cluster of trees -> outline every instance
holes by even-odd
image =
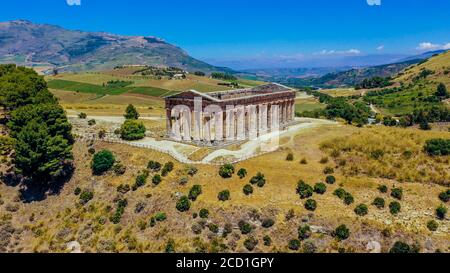
[[[213,72],[211,75],[212,78],[215,79],[230,81],[236,81],[239,79],[233,75],[225,73],[219,72]]]
[[[359,90],[360,89],[366,89],[381,88],[389,86],[393,83],[391,83],[391,78],[387,77],[388,78],[376,77],[372,77],[374,78],[366,79],[365,79],[360,83],[355,86],[355,89]]]
[[[0,106],[4,108],[7,116],[7,125],[10,135],[14,140],[14,146],[15,154],[14,161],[17,174],[20,174],[31,181],[44,184],[50,184],[69,175],[73,170],[73,157],[72,152],[73,138],[71,132],[72,127],[68,121],[64,111],[56,99],[48,90],[45,80],[33,70],[13,65],[0,65]]]

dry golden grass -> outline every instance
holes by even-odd
[[[354,88],[337,88],[335,89],[328,89],[320,90],[321,93],[324,93],[334,97],[342,97],[349,96],[360,95],[364,93],[364,90],[357,90]]]
[[[6,211],[4,206],[0,207],[0,216],[24,230],[12,250],[64,252],[67,241],[76,240],[80,242],[84,251],[163,252],[168,239],[174,239],[177,252],[192,252],[204,248],[208,251],[244,251],[243,242],[247,237],[236,230],[225,239],[216,236],[206,229],[199,236],[190,231],[193,224],[198,223],[200,219],[193,219],[192,214],[205,207],[211,212],[208,221],[222,227],[227,223],[237,226],[237,222],[243,219],[251,222],[256,228],[250,235],[260,240],[256,251],[287,251],[287,241],[297,237],[297,228],[303,220],[311,225],[321,227],[329,235],[316,233],[311,239],[322,252],[336,252],[338,247],[343,247],[350,251],[365,251],[366,243],[373,240],[381,242],[386,252],[396,239],[412,243],[418,241],[423,247],[425,239],[432,239],[433,247],[425,251],[434,251],[437,247],[446,252],[450,238],[448,221],[439,221],[439,230],[434,233],[427,231],[426,223],[433,218],[434,209],[440,204],[437,195],[446,188],[435,184],[409,183],[399,183],[393,180],[373,178],[364,175],[348,176],[338,168],[335,174],[338,183],[329,186],[326,194],[312,196],[318,203],[318,209],[313,213],[306,211],[301,200],[295,191],[298,180],[302,179],[311,185],[326,178],[322,170],[327,166],[334,167],[331,157],[328,163],[319,163],[327,154],[321,150],[321,143],[339,139],[357,139],[361,136],[372,135],[374,129],[359,129],[342,125],[341,127],[320,127],[302,132],[282,150],[237,164],[235,169],[246,168],[249,175],[242,180],[235,176],[226,180],[219,177],[217,166],[197,165],[198,173],[191,178],[186,173],[186,165],[178,163],[167,155],[153,151],[116,144],[94,143],[95,150],[110,149],[128,169],[122,177],[110,174],[93,178],[89,166],[91,160],[86,143],[77,142],[74,148],[76,163],[76,171],[73,177],[63,188],[61,193],[40,202],[29,204],[20,203],[20,210],[13,214]],[[162,163],[175,161],[175,170],[157,186],[153,186],[150,181],[144,187],[121,196],[115,189],[121,184],[132,184],[138,172],[146,167],[148,160],[156,160]],[[392,200],[387,194],[380,194],[376,189],[381,183],[391,188],[398,185],[404,189],[401,213],[397,216],[390,215],[388,209],[379,210],[370,205],[367,217],[357,217],[353,211],[356,205],[362,203],[369,205],[375,197],[381,196],[388,202]],[[202,186],[203,194],[193,203],[189,212],[181,213],[174,208],[179,194],[186,194],[195,183]],[[113,201],[118,196],[127,199],[129,204],[119,225],[114,225],[107,220],[105,224],[101,224],[101,219],[106,219],[113,213],[108,211],[108,206],[117,207]],[[262,172],[268,181],[263,188],[256,187],[253,195],[245,196],[242,189],[257,172]],[[346,224],[351,230],[351,238],[338,244],[329,234],[339,224]],[[78,197],[73,194],[76,187],[93,189],[95,198],[85,206],[76,205]],[[331,193],[341,185],[355,197],[355,204],[347,207]],[[138,222],[147,222],[157,212],[167,212],[168,219],[153,227],[139,228]],[[0,189],[5,205],[13,203],[18,190],[1,184]],[[219,202],[216,195],[225,188],[231,192],[231,201]],[[269,229],[261,228],[259,219],[269,217],[275,220],[275,225]],[[262,241],[263,235],[270,235],[274,244],[269,247],[264,246]],[[135,213],[137,202],[143,202],[147,205],[141,213]],[[387,228],[393,233],[390,237],[381,236],[381,231]],[[181,177],[189,177],[188,185],[179,185]],[[401,144],[413,149],[417,146],[414,141]],[[387,131],[385,137],[398,136],[399,132]],[[287,162],[286,157],[292,151],[295,161]],[[292,208],[294,217],[287,221],[286,216]],[[216,246],[222,243],[226,245],[226,250]],[[304,158],[308,164],[298,163]],[[29,221],[33,213],[34,219]]]

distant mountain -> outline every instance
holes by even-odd
[[[438,55],[447,51],[448,50],[434,50],[436,51],[431,51],[425,52],[419,55],[412,56],[402,59],[401,61],[419,60],[421,60],[428,59],[436,55]]]
[[[100,32],[90,32],[67,30],[58,26],[43,24],[36,24],[23,20],[0,22],[0,63],[14,63],[22,65],[42,65],[55,66],[64,71],[101,70],[111,69],[120,65],[131,65],[174,66],[190,71],[200,70],[204,72],[221,71],[230,71],[225,68],[219,68],[193,58],[180,48],[170,44],[157,37],[137,36],[124,36]]]

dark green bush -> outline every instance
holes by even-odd
[[[367,205],[363,204],[361,204],[357,206],[354,211],[358,216],[364,216],[368,214],[368,209]]]
[[[154,175],[152,179],[152,183],[155,185],[159,185],[162,181],[162,177],[158,174],[157,174],[155,175]]]
[[[189,210],[190,208],[190,202],[188,197],[186,196],[182,196],[179,200],[176,205],[177,210],[181,212],[185,212]]]
[[[253,192],[254,191],[252,186],[249,184],[248,184],[244,186],[243,191],[245,195],[251,195]]]
[[[411,247],[407,244],[403,242],[399,241],[398,240],[390,250],[390,253],[397,254],[406,254],[411,253]]]
[[[198,196],[200,196],[202,193],[202,189],[201,185],[194,185],[190,190],[188,196],[190,200],[195,201],[197,200]]]
[[[336,180],[336,178],[334,176],[330,175],[331,176],[327,176],[326,179],[326,183],[331,185],[334,184],[335,184]]]
[[[199,213],[200,218],[205,219],[207,219],[209,216],[209,211],[206,209],[201,209]]]
[[[437,231],[437,230],[439,226],[437,222],[433,220],[432,220],[427,223],[427,227],[430,231],[434,232]]]
[[[213,233],[217,234],[219,231],[219,227],[215,224],[212,223],[208,225],[208,229]]]
[[[294,161],[294,157],[293,153],[289,153],[286,158],[287,161]]]
[[[344,204],[349,205],[353,204],[354,202],[354,198],[351,194],[347,192],[344,196],[343,201],[344,199]]]
[[[253,228],[249,223],[243,220],[242,220],[238,222],[238,226],[242,234],[244,235],[248,234],[252,232]]]
[[[162,166],[161,163],[154,161],[149,161],[147,168],[152,171],[154,172],[158,172],[160,171]]]
[[[110,217],[110,221],[115,224],[119,224],[122,216],[128,204],[128,202],[126,199],[122,199],[117,202],[117,207],[115,213]]]
[[[266,235],[263,237],[264,245],[267,246],[271,246],[272,242],[272,240],[270,236]]]
[[[389,204],[390,213],[393,215],[397,215],[401,210],[401,206],[399,202],[394,201]]]
[[[444,220],[448,211],[446,207],[444,205],[440,205],[436,210],[436,215],[438,219],[443,220]]]
[[[304,253],[310,254],[315,253],[316,253],[317,249],[317,248],[313,242],[304,242],[302,249]]]
[[[385,185],[380,185],[378,188],[378,190],[382,193],[387,193],[388,191],[388,187]]]
[[[326,167],[323,172],[325,175],[333,174],[334,172],[334,168],[330,167]]]
[[[263,219],[262,223],[262,227],[267,228],[268,228],[272,227],[275,223],[276,222],[272,219],[268,218],[264,219]]]
[[[218,195],[218,199],[221,201],[228,201],[230,198],[230,192],[229,190],[225,190],[221,192]]]
[[[123,164],[117,163],[115,165],[114,163],[113,169],[114,173],[118,176],[125,174],[126,170],[126,168]]]
[[[301,243],[300,242],[298,239],[292,239],[294,240],[290,240],[288,246],[289,249],[294,251],[298,251],[300,248]]]
[[[333,234],[335,238],[336,238],[340,241],[342,241],[348,239],[350,235],[350,230],[345,226],[347,225],[342,225],[338,227],[337,227],[334,232]]]
[[[439,199],[443,202],[445,203],[449,201],[450,199],[450,189],[449,191],[440,193],[439,195]]]
[[[162,174],[161,175],[165,177],[166,176],[171,172],[174,170],[174,164],[173,162],[169,162],[165,164],[162,170]]]
[[[92,160],[91,165],[92,170],[95,175],[101,175],[110,170],[113,166],[115,162],[115,158],[112,152],[107,150],[103,150],[95,154]]]
[[[347,192],[342,188],[338,188],[340,189],[336,189],[334,192],[334,195],[341,199],[343,199],[345,196]]]
[[[258,239],[257,241],[256,239],[252,237],[247,239],[244,242],[244,246],[245,246],[247,250],[252,251],[254,250],[258,243]]]
[[[311,229],[309,225],[303,225],[298,228],[298,238],[301,240],[305,240],[311,237],[312,233]]]
[[[266,182],[265,176],[262,173],[258,172],[256,176],[253,177],[250,181],[251,184],[255,185],[255,184],[259,187],[264,187],[264,186]]]
[[[121,132],[121,137],[123,140],[132,141],[143,139],[145,137],[146,129],[143,123],[135,120],[127,120],[122,126],[120,130]]]
[[[93,199],[94,195],[94,193],[92,191],[88,190],[83,190],[80,195],[80,203],[82,204],[86,204]]]
[[[83,112],[82,112],[78,114],[78,117],[81,119],[86,119],[87,118],[87,114]]]
[[[379,209],[383,209],[385,206],[385,200],[382,198],[379,197],[375,199],[372,204],[378,208]]]
[[[165,248],[165,252],[168,253],[175,253],[175,244],[174,240],[170,239],[167,243]]]
[[[318,194],[324,194],[326,192],[327,188],[325,184],[323,183],[316,183],[314,187],[314,192]]]
[[[161,212],[159,213],[157,213],[154,217],[155,220],[159,222],[162,222],[166,220],[167,219],[167,215],[165,213]]]
[[[139,173],[135,180],[135,183],[133,189],[136,190],[139,188],[144,186],[147,182],[147,181],[149,174],[147,170],[144,170]]]
[[[304,182],[305,181],[300,180],[298,183],[297,188],[297,194],[299,194],[301,199],[305,199],[311,197],[313,194],[313,188],[309,185]]]
[[[393,190],[392,188],[391,195],[392,197],[399,200],[402,200],[403,196],[403,190],[400,188],[394,188]]]
[[[126,109],[125,114],[124,116],[126,120],[137,120],[139,117],[140,116],[137,110],[134,106],[135,105],[130,104]]]
[[[80,195],[82,190],[80,190],[82,189],[78,187],[74,190],[74,194],[77,196]]]
[[[304,205],[307,210],[311,211],[315,211],[317,207],[317,203],[316,201],[312,199],[308,199],[305,203],[305,205]]]
[[[231,164],[227,164],[225,165],[220,167],[219,171],[219,175],[223,178],[231,178],[234,173],[235,173],[235,169],[233,165]]]
[[[240,180],[241,179],[245,178],[247,175],[248,174],[246,169],[242,168],[238,171],[237,175],[239,176]]]
[[[445,156],[450,155],[450,139],[431,139],[427,141],[426,142],[424,149],[427,154],[431,156]]]

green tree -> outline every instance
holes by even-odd
[[[223,178],[231,178],[234,173],[235,173],[235,169],[233,165],[231,164],[227,164],[222,166],[221,166],[219,170],[219,175]]]
[[[140,115],[137,110],[134,106],[135,105],[129,104],[125,111],[125,116],[124,114],[125,119],[130,120],[135,120],[139,119]]]
[[[247,175],[247,170],[243,168],[241,168],[238,172],[237,174],[241,180],[242,179],[245,178]]]
[[[15,163],[17,171],[21,174],[37,182],[49,182],[53,181],[68,174],[72,169],[73,164],[72,147],[66,139],[59,135],[53,136],[50,133],[48,128],[45,124],[41,124],[35,121],[31,121],[20,131],[15,142]]]
[[[198,196],[200,196],[202,193],[202,189],[201,185],[194,185],[190,190],[188,196],[190,200],[195,201],[197,200]]]
[[[121,138],[125,140],[131,141],[143,139],[145,137],[146,129],[143,123],[135,120],[128,120],[122,125],[121,130]]]
[[[179,200],[176,205],[177,210],[181,212],[185,212],[189,210],[191,205],[188,197],[186,196],[182,196]]]
[[[437,88],[437,90],[435,94],[437,97],[444,98],[444,99],[450,97],[449,93],[445,85],[446,84],[440,83]]]
[[[334,232],[333,235],[340,241],[342,241],[348,239],[350,235],[350,230],[345,226],[347,225],[342,225],[338,227],[337,227]]]
[[[95,154],[92,160],[91,165],[92,170],[95,175],[101,175],[106,172],[112,168],[115,162],[115,157],[111,151],[105,150],[103,150]]]

